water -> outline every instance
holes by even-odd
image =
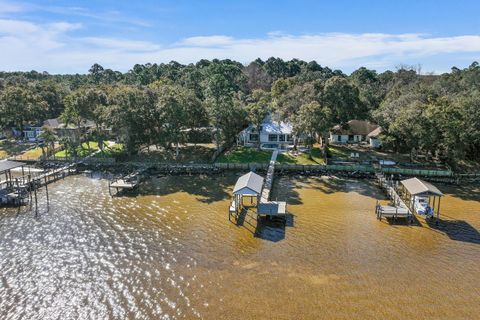
[[[228,204],[236,176],[218,177],[156,177],[142,186],[138,196],[110,198],[107,181],[78,175],[48,186],[51,200],[48,213],[43,192],[39,195],[39,217],[25,209],[0,209],[0,318],[5,319],[277,319],[475,319],[480,313],[480,190],[475,187],[440,187],[448,195],[442,199],[442,220],[438,228],[420,219],[420,226],[392,225],[375,219],[374,204],[381,193],[375,186],[365,181],[310,178],[280,178],[274,185],[273,198],[288,199],[290,215],[286,228],[273,224],[257,226],[252,216],[246,216],[241,227],[228,221]]]

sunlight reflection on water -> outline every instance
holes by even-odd
[[[0,313],[3,318],[81,319],[126,318],[135,319],[250,318],[384,318],[401,319],[406,317],[467,318],[480,312],[476,299],[480,285],[478,262],[480,258],[480,205],[477,198],[470,199],[467,192],[461,196],[448,195],[443,202],[444,221],[436,229],[422,221],[422,226],[399,226],[377,221],[373,209],[379,192],[373,185],[361,181],[327,180],[316,178],[280,178],[275,185],[273,197],[288,199],[292,220],[284,229],[276,224],[248,227],[229,223],[227,211],[230,193],[237,176],[217,177],[212,181],[210,177],[155,177],[141,187],[140,194],[113,198],[109,197],[107,181],[78,175],[48,186],[51,196],[50,210],[46,212],[45,194],[39,193],[40,216],[36,218],[27,208],[0,210]],[[456,305],[463,305],[461,310],[451,309]]]

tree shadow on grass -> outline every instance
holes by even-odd
[[[470,243],[476,244],[480,244],[480,232],[474,227],[467,222],[462,220],[451,220],[437,219],[433,219],[427,219],[426,221],[430,228],[440,231],[448,236],[452,240]]]

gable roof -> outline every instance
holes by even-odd
[[[411,195],[428,195],[443,196],[443,194],[438,188],[431,184],[415,177],[415,178],[406,179],[401,181],[402,184],[407,190]]]
[[[258,194],[260,194],[262,190],[264,179],[263,177],[253,172],[249,172],[238,179],[235,185],[233,192],[234,194],[238,193],[241,189],[247,188],[253,191]]]
[[[368,138],[378,138],[383,131],[383,128],[379,126],[379,127],[374,130],[367,135]]]
[[[51,129],[59,128],[62,124],[59,120],[59,118],[55,118],[53,119],[48,119],[44,121],[43,125],[46,126],[53,128]]]
[[[286,122],[273,120],[271,115],[269,115],[263,120],[262,125],[262,132],[269,134],[291,134],[293,129],[293,126],[289,123]]]
[[[337,125],[330,131],[335,134],[350,135],[367,135],[380,127],[378,125],[365,120],[349,120],[346,126]]]

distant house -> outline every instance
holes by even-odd
[[[376,124],[363,120],[351,120],[344,126],[338,125],[334,126],[330,132],[329,142],[332,144],[340,144],[355,143],[368,142],[372,147],[377,148],[381,145],[379,138],[379,136],[382,132],[382,128]]]
[[[95,126],[95,122],[88,120],[82,122],[79,128],[77,125],[71,124],[66,125],[60,118],[56,118],[52,119],[48,119],[44,121],[43,126],[51,128],[56,133],[58,137],[70,137],[74,138],[80,134],[80,133],[84,133],[94,128]]]
[[[381,145],[380,135],[383,133],[383,129],[382,127],[378,127],[378,128],[374,130],[367,135],[367,139],[369,143],[372,148],[379,148]]]
[[[27,141],[31,142],[35,142],[41,140],[40,136],[42,132],[42,130],[41,126],[37,125],[30,125],[25,127],[24,128],[22,134],[22,138]]]
[[[240,133],[237,140],[238,144],[245,146],[254,147],[260,144],[260,148],[266,150],[275,150],[273,149],[286,150],[292,148],[294,144],[295,138],[292,132],[292,125],[289,123],[274,120],[270,114],[263,121],[259,128],[257,128],[253,125],[249,126]]]

